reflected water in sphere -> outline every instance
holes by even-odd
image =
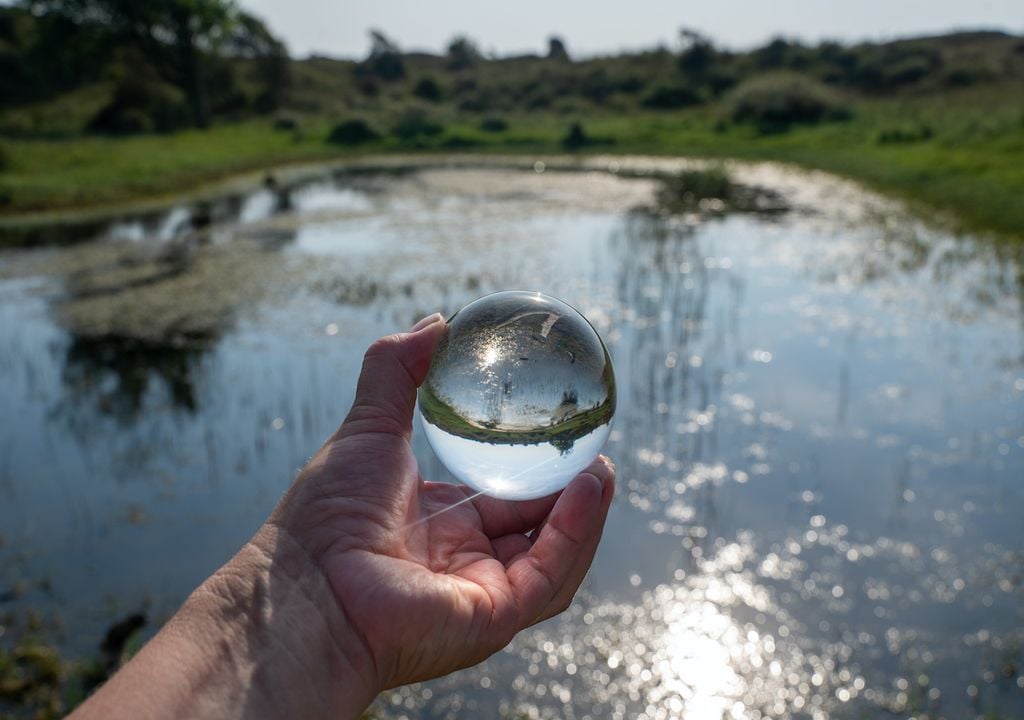
[[[459,481],[490,496],[514,501],[542,497],[560,490],[595,459],[609,435],[616,402],[614,374],[608,352],[596,331],[578,311],[561,301],[538,292],[508,291],[485,296],[463,307],[450,318],[418,397],[425,435],[438,458]]]

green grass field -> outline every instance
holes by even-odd
[[[919,205],[926,214],[947,216],[960,229],[990,232],[1020,239],[1024,232],[1024,98],[988,88],[951,94],[858,102],[853,120],[796,127],[781,133],[763,134],[753,127],[723,123],[714,106],[671,112],[640,111],[589,115],[582,121],[587,137],[600,141],[577,152],[638,153],[783,161],[840,174]],[[403,142],[391,136],[352,148],[326,142],[331,124],[325,117],[305,117],[297,130],[276,130],[266,118],[167,135],[145,135],[119,139],[83,136],[66,139],[0,139],[0,215],[10,218],[31,212],[116,205],[181,192],[232,175],[289,163],[402,152],[451,152],[552,153],[564,151],[561,142],[576,117],[549,112],[503,116],[509,127],[496,133],[480,129],[480,117],[463,115],[439,116],[443,132]],[[386,128],[386,118],[370,118]]]

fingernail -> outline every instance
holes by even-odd
[[[425,328],[439,321],[443,320],[443,314],[436,312],[423,318],[413,325],[409,332],[416,332]]]

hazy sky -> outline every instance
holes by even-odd
[[[734,48],[752,47],[778,34],[814,41],[825,38],[848,40],[881,39],[966,28],[998,28],[1024,33],[1024,0],[702,0],[521,0],[497,2],[486,0],[238,0],[244,8],[262,17],[287,43],[293,55],[304,56],[314,52],[345,57],[362,57],[368,49],[367,30],[378,27],[405,49],[441,50],[456,33],[467,33],[485,51],[506,54],[546,49],[546,38],[554,32],[564,37],[571,53],[590,54],[676,43],[678,28],[685,25],[711,36],[717,43]]]

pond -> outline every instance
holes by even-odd
[[[145,611],[150,633],[255,531],[305,461],[347,413],[364,347],[438,309],[448,314],[487,292],[517,288],[545,291],[577,307],[607,340],[619,380],[619,410],[606,451],[619,465],[618,491],[593,569],[569,612],[528,631],[482,666],[380,696],[375,710],[381,717],[699,718],[1021,717],[1024,711],[1024,272],[1019,250],[951,233],[916,219],[896,204],[833,177],[766,165],[734,165],[736,179],[772,189],[789,211],[729,213],[712,204],[673,214],[658,209],[656,172],[676,170],[684,161],[599,157],[585,162],[434,161],[326,171],[224,197],[54,233],[61,243],[0,252],[0,623],[30,608],[44,619],[42,632],[71,658],[93,655],[111,621]],[[417,427],[415,445],[424,477],[447,479]]]

